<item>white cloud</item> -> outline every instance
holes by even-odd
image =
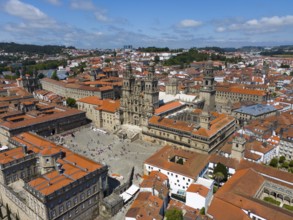
[[[219,27],[216,29],[218,32],[229,31],[236,31],[240,30],[246,32],[259,33],[272,32],[276,31],[282,27],[286,26],[293,25],[293,17],[292,15],[288,15],[286,16],[281,16],[265,17],[258,19],[254,19],[248,20],[244,22],[234,23],[231,24],[226,27]]]
[[[4,7],[4,10],[8,13],[14,16],[15,16],[28,20],[33,20],[46,19],[48,18],[47,15],[37,8],[29,4],[24,3],[19,1],[20,0],[9,0]]]
[[[200,26],[202,23],[202,22],[190,19],[184,19],[186,20],[182,20],[179,24],[178,26],[184,28],[192,28]]]
[[[215,30],[218,32],[223,32],[227,29],[223,27],[219,27]]]
[[[72,9],[83,10],[95,10],[96,8],[94,4],[91,0],[71,0],[70,5],[70,6]]]
[[[108,17],[106,16],[104,12],[100,11],[96,11],[94,14],[96,19],[99,21],[100,21],[104,22],[109,21]]]

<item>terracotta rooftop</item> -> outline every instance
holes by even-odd
[[[167,196],[169,192],[168,184],[168,177],[160,172],[158,171],[152,171],[149,176],[144,176],[144,178],[140,185],[141,190],[143,188],[155,189],[160,195],[161,195],[165,197]]]
[[[95,109],[109,112],[114,113],[120,108],[120,100],[116,100],[106,99],[101,101],[103,102]]]
[[[167,145],[158,151],[146,160],[144,163],[145,164],[153,166],[172,172],[177,173],[181,175],[186,176],[193,179],[197,177],[199,174],[204,168],[207,165],[209,156],[208,155],[200,154],[195,152],[191,152],[186,150],[181,149],[172,147]],[[180,164],[170,161],[174,156],[178,156],[186,159],[186,163]]]
[[[225,219],[230,220],[239,219],[246,219],[244,215],[240,213],[245,213],[241,210],[249,210],[253,213],[266,219],[271,219],[286,220],[292,218],[292,213],[281,208],[267,203],[254,197],[262,185],[266,178],[264,177],[252,168],[247,169],[239,170],[218,190],[213,199],[210,208],[208,209],[208,213],[218,219]],[[223,207],[226,207],[227,212],[223,212]]]
[[[77,102],[88,103],[86,104],[97,105],[101,105],[102,101],[101,99],[96,96],[87,96],[89,97],[85,97],[77,100]]]
[[[23,152],[22,147],[17,147],[19,148],[16,148],[9,150],[0,153],[0,164],[2,164],[3,165],[13,161],[17,159],[19,159],[25,157],[25,154]]]
[[[200,184],[193,184],[195,183],[191,184],[190,185],[186,191],[189,192],[193,193],[197,193],[203,197],[206,197],[208,195],[209,189],[206,187]]]
[[[159,116],[153,116],[149,119],[149,123],[151,124],[158,125],[168,128],[173,128],[181,131],[190,132],[194,129],[194,124],[192,124],[182,121],[177,121],[173,119],[165,118],[164,117],[162,118]]]
[[[183,103],[182,105],[182,103],[178,101],[173,101],[175,102],[171,102],[164,105],[156,109],[155,110],[155,114],[158,115],[162,113],[170,111],[184,105]]]
[[[126,214],[126,217],[131,218],[143,220],[152,220],[154,219],[159,220],[164,218],[160,214],[160,210],[163,205],[163,200],[155,196],[153,196],[151,192],[140,192],[134,201],[129,209]]]
[[[266,92],[261,90],[244,89],[243,88],[233,87],[216,87],[216,90],[219,92],[224,92],[235,93],[251,95],[261,96],[265,96],[266,94]]]
[[[83,112],[76,109],[71,109],[58,106],[55,106],[53,110],[54,114],[43,114],[46,113],[40,110],[40,114],[39,115],[35,115],[35,117],[31,117],[29,116],[30,112],[26,112],[26,116],[21,117],[25,120],[17,121],[4,121],[0,123],[0,127],[10,130],[11,129],[15,129],[41,123],[48,122],[54,120],[71,116],[76,115],[84,113]],[[14,114],[18,114],[18,111],[14,111],[16,112],[11,112],[12,116]],[[48,108],[48,104],[43,107]]]
[[[44,195],[48,195],[65,186],[69,184],[98,169],[102,168],[102,165],[91,160],[87,158],[72,152],[66,148],[59,146],[36,135],[31,133],[26,132],[12,138],[12,139],[20,144],[24,144],[29,148],[27,149],[44,156],[52,155],[62,151],[65,155],[62,159],[61,157],[56,161],[60,164],[63,171],[62,173],[55,171],[50,172],[38,178],[33,180],[28,183],[30,186]],[[15,148],[19,151],[23,149]]]

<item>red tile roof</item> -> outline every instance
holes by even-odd
[[[175,102],[171,102],[164,105],[156,109],[155,112],[156,115],[166,112],[170,111],[171,110],[175,109],[183,105],[182,103],[178,101],[173,101]]]
[[[190,185],[186,191],[189,192],[193,193],[197,193],[203,197],[207,197],[208,193],[209,193],[209,189],[206,187],[200,184],[190,184]]]
[[[193,179],[197,177],[199,174],[204,168],[207,165],[209,156],[208,155],[200,154],[195,152],[191,152],[186,150],[181,149],[172,147],[167,145],[158,151],[146,160],[144,163],[152,166],[172,172],[177,173],[181,175],[186,176]],[[180,164],[173,162],[169,161],[175,156],[178,156],[184,158],[186,158],[186,162],[183,163],[185,164]]]

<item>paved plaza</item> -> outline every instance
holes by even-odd
[[[99,131],[95,131],[89,127],[87,128],[83,128],[71,134],[62,137],[60,143],[63,143],[64,146],[75,152],[85,156],[95,161],[109,166],[109,175],[116,174],[121,175],[124,179],[129,177],[130,172],[133,166],[134,168],[134,183],[137,184],[139,180],[136,178],[137,174],[142,174],[143,168],[143,162],[156,151],[161,148],[161,146],[148,142],[144,142],[140,140],[137,140],[131,143],[129,140],[121,140],[118,136],[111,134],[104,134]]]

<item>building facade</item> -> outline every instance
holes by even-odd
[[[206,64],[204,70],[204,74],[203,81],[201,86],[199,95],[201,100],[203,100],[205,106],[208,111],[215,111],[215,106],[216,104],[215,99],[216,95],[216,91],[214,87],[214,76],[213,63],[210,59]]]
[[[9,205],[11,212],[18,213],[18,217],[23,220],[29,220],[34,219],[38,220],[69,219],[94,219],[99,213],[99,204],[107,190],[108,186],[107,174],[108,170],[107,166],[102,165],[72,152],[65,148],[31,133],[23,133],[12,138],[9,144],[12,147],[17,147],[0,154],[0,189],[2,202]]]
[[[122,124],[131,124],[135,125],[140,126],[147,123],[148,119],[154,114],[155,109],[159,107],[159,98],[158,81],[155,76],[154,66],[150,67],[148,75],[145,79],[136,79],[132,73],[131,65],[128,64],[124,73],[123,78],[122,94],[121,101],[121,105],[120,109],[122,113]]]
[[[89,96],[96,96],[102,99],[114,99],[115,95],[115,94],[114,90],[112,86],[96,87],[87,86],[76,83],[71,83],[64,81],[57,81],[52,79],[46,78],[45,78],[41,80],[42,88],[45,90],[53,92],[61,96],[66,98],[70,97],[71,98],[78,99]]]

